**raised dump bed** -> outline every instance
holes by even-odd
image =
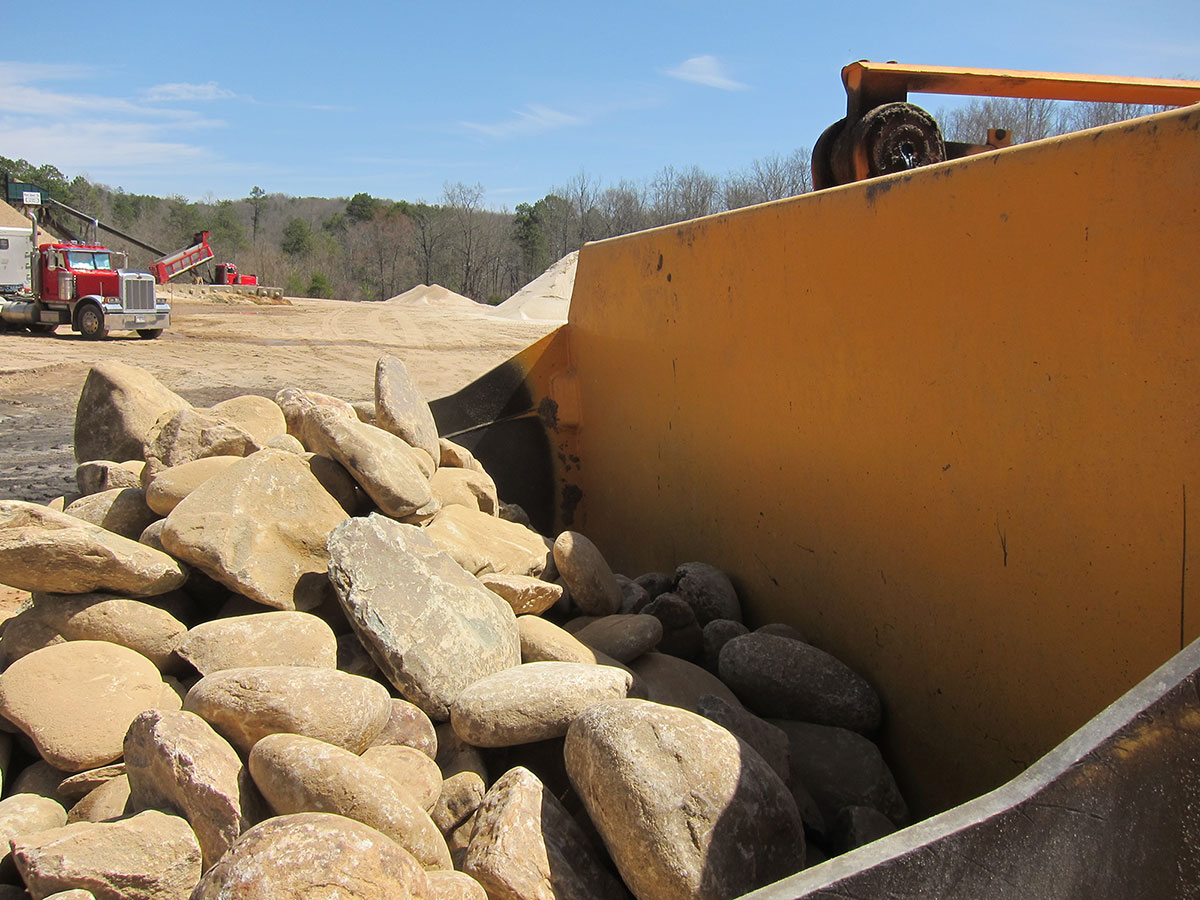
[[[1195,558],[1196,508],[1186,497],[1200,482],[1200,337],[1191,249],[1199,229],[1200,107],[1189,108],[602,242],[581,251],[568,324],[472,386],[433,405],[442,430],[480,456],[506,496],[524,503],[548,529],[569,525],[593,538],[618,570],[637,573],[703,558],[731,574],[753,622],[789,621],[874,683],[888,710],[882,746],[918,816],[952,811],[763,891],[761,896],[1192,896],[1200,887],[1195,858],[1196,650],[1187,651],[1102,718],[1095,717],[1198,636],[1200,616],[1187,576]],[[970,802],[1017,776],[1083,726],[1084,730],[1003,792]],[[825,892],[818,886],[842,877],[867,879]],[[1041,801],[1021,799],[1055,781]]]

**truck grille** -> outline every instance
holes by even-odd
[[[153,311],[155,307],[155,283],[149,276],[135,274],[122,277],[122,308],[127,311]]]

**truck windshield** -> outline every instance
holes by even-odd
[[[70,268],[81,271],[104,270],[111,270],[112,266],[109,251],[76,251],[68,251],[68,261]]]

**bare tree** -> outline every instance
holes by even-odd
[[[468,185],[461,182],[451,184],[447,183],[444,188],[444,204],[449,224],[451,241],[450,248],[456,263],[456,284],[454,289],[467,296],[475,297],[479,273],[477,269],[481,239],[482,202],[484,190],[482,184]]]

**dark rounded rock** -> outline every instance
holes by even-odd
[[[736,637],[749,633],[749,629],[743,623],[730,619],[715,619],[702,626],[702,643],[700,661],[703,666],[710,671],[717,673],[720,651],[728,641]]]
[[[663,625],[663,636],[656,649],[660,652],[686,659],[693,659],[699,655],[702,645],[702,632],[692,607],[685,600],[673,593],[667,593],[659,596],[644,607],[641,612],[658,618]]]

